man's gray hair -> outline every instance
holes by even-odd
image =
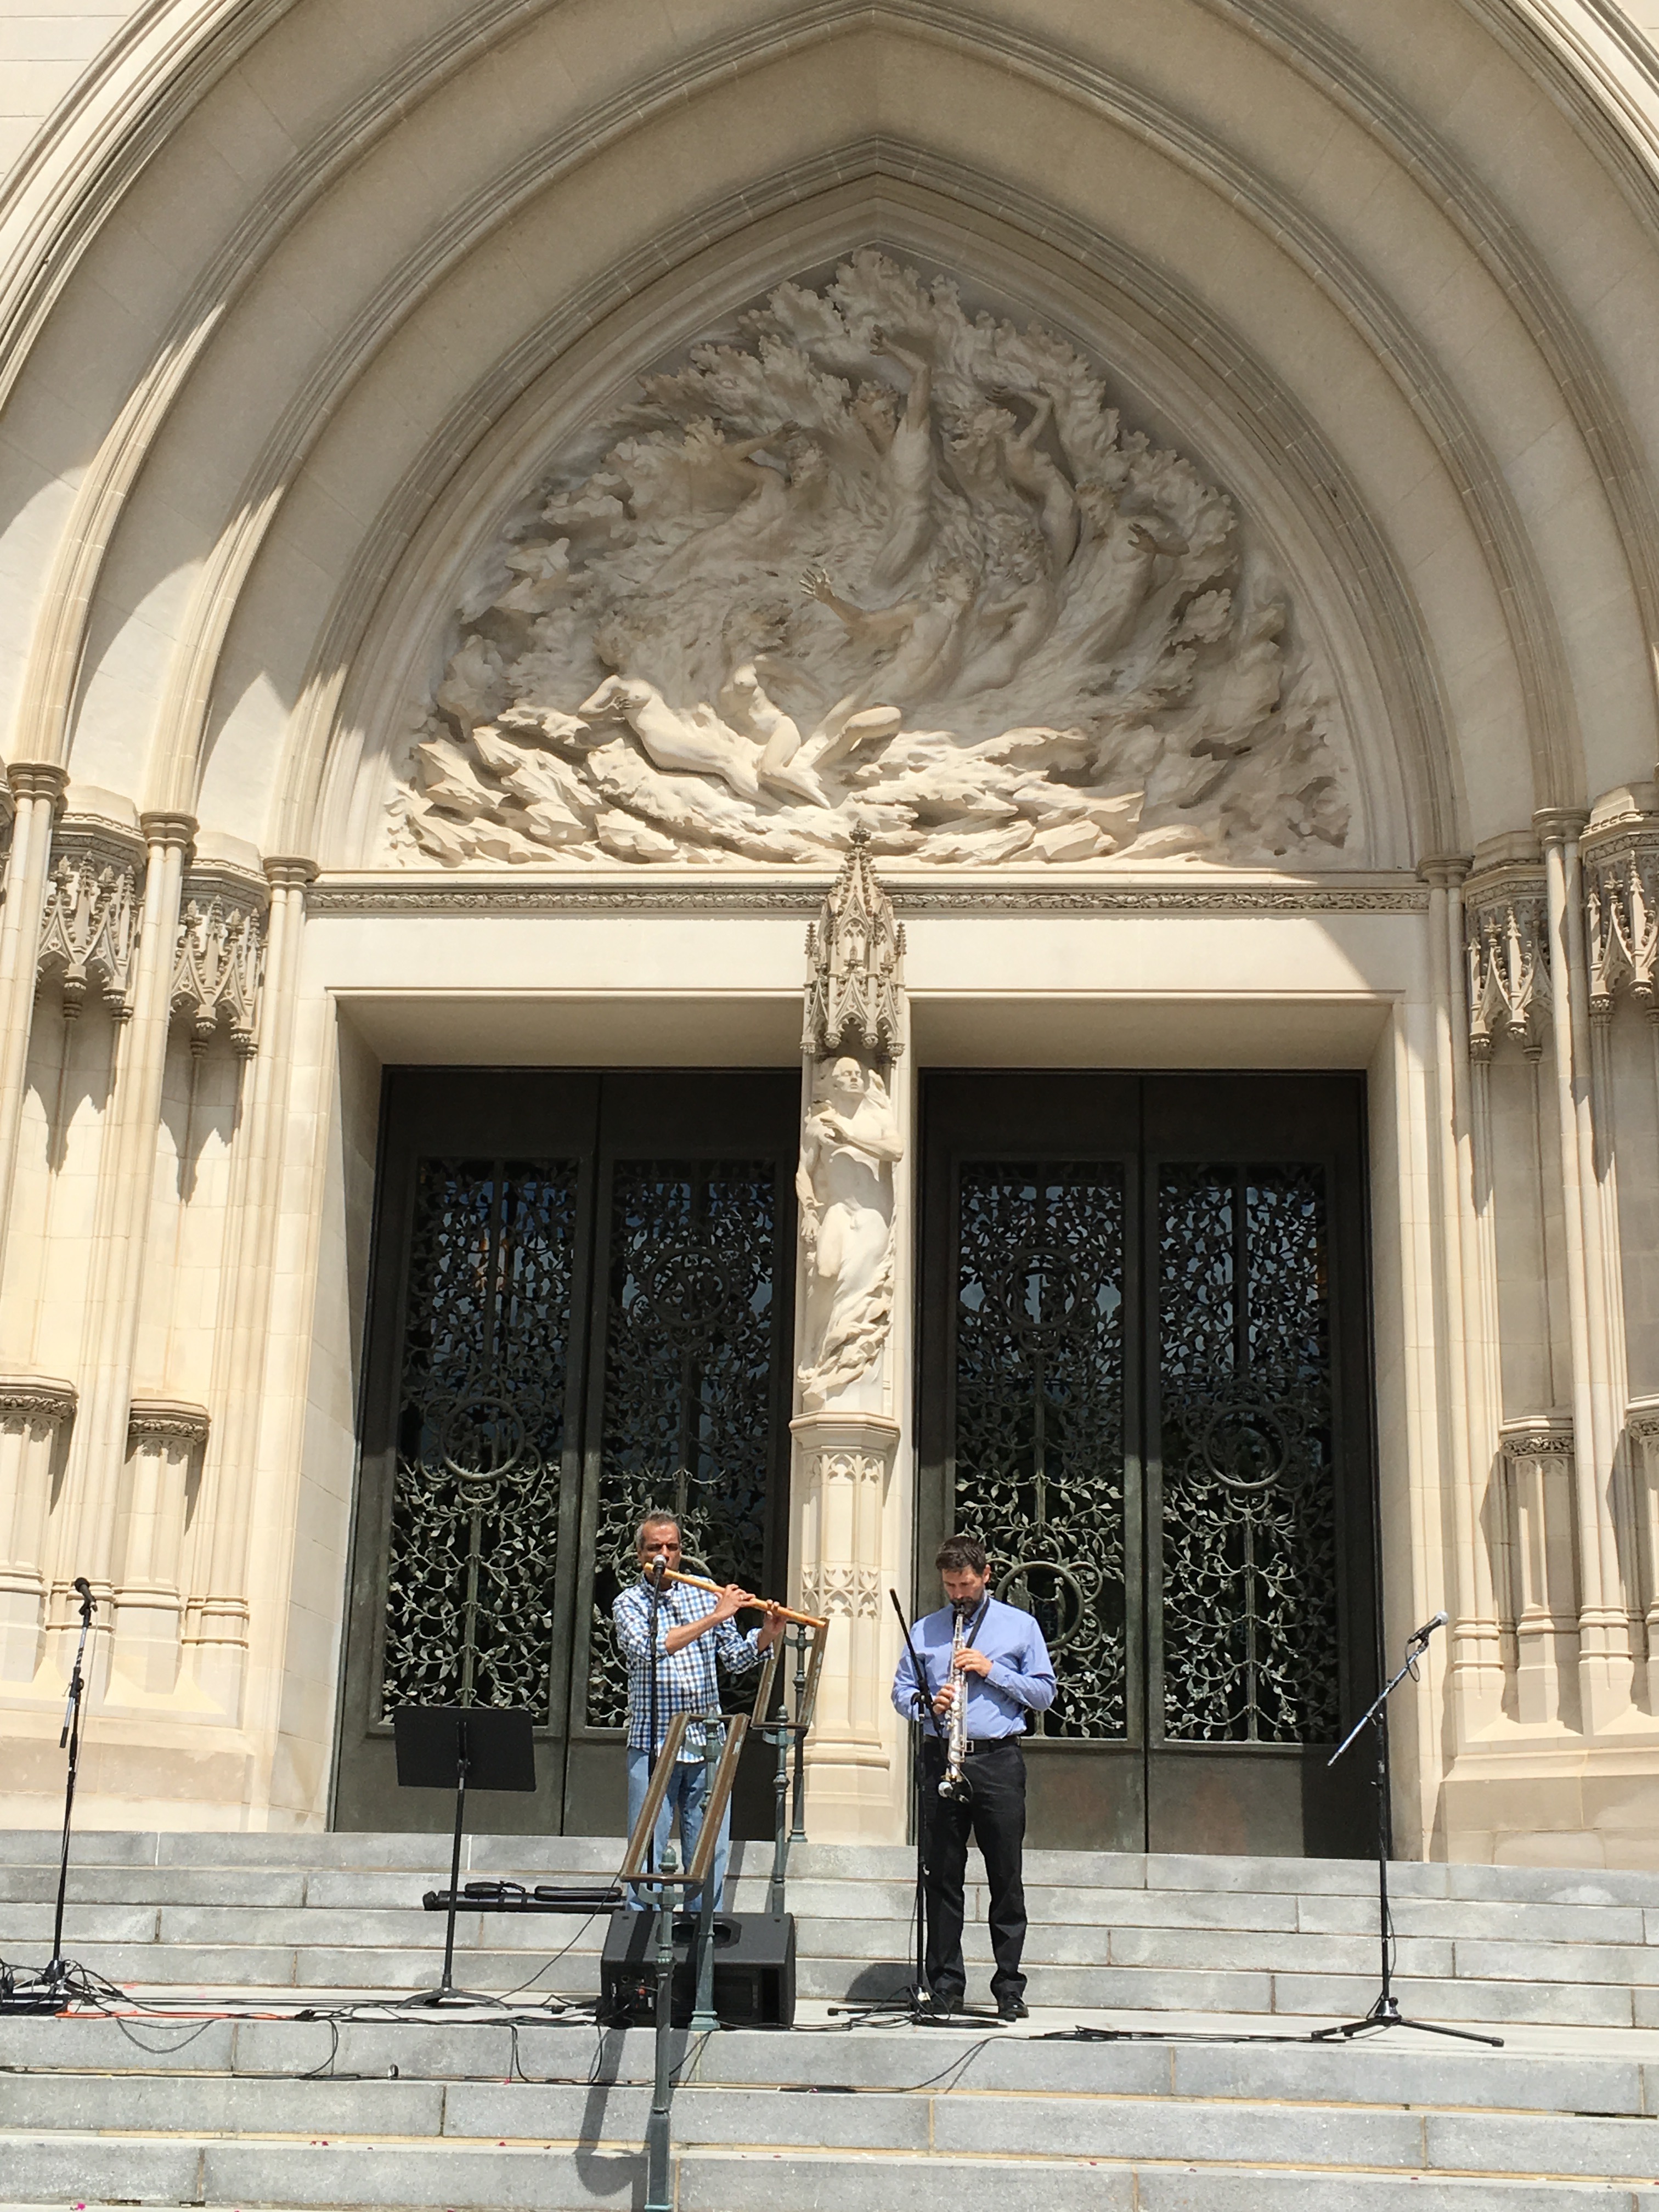
[[[663,1526],[672,1526],[678,1535],[683,1535],[683,1531],[678,1517],[672,1511],[648,1511],[639,1523],[635,1534],[635,1553],[642,1553],[645,1547],[645,1538],[648,1530]]]

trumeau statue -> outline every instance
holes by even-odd
[[[817,1097],[805,1118],[796,1182],[807,1269],[805,1352],[799,1373],[805,1409],[813,1412],[870,1368],[885,1344],[890,1323],[894,1287],[893,1166],[903,1153],[902,1141],[882,1073],[848,1054],[830,1063],[825,1095]]]
[[[874,853],[939,865],[1067,863],[1192,856],[1253,865],[1334,861],[1350,817],[1334,715],[1306,651],[1286,645],[1287,606],[1237,532],[1232,505],[1181,458],[1121,428],[1100,380],[1073,347],[1043,330],[965,313],[954,291],[863,250],[819,292],[785,284],[742,321],[738,342],[697,346],[683,371],[647,380],[641,399],[605,434],[603,456],[554,471],[529,521],[482,577],[390,816],[392,848],[448,864],[827,863],[862,823]]]
[[[904,1146],[888,1091],[892,1063],[903,1051],[903,930],[869,861],[870,832],[860,823],[852,829],[848,853],[806,938],[807,970],[802,1049],[813,1076],[811,1103],[805,1115],[796,1180],[805,1267],[805,1304],[800,1377],[805,1410],[816,1412],[875,1367],[890,1333],[894,1288],[894,1170]]]

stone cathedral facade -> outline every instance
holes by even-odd
[[[937,1541],[971,1529],[1054,1644],[1061,1692],[1030,1751],[1035,1837],[1082,1848],[1363,1851],[1367,1777],[1327,1763],[1420,1621],[1448,1618],[1394,1705],[1395,1848],[1404,1856],[1622,1867],[1659,1861],[1659,27],[1611,0],[1176,0],[1159,8],[605,0],[161,0],[60,19],[61,65],[13,131],[0,198],[0,731],[8,803],[0,955],[0,1821],[50,1825],[78,1577],[97,1600],[82,1817],[112,1827],[399,1827],[443,1816],[394,1784],[390,1714],[409,1702],[528,1707],[539,1784],[494,1825],[616,1832],[623,1677],[607,1624],[647,1505],[678,1511],[694,1562],[832,1620],[807,1789],[814,1838],[896,1840],[908,1823],[907,1746],[887,1697],[902,1607],[931,1601]],[[756,1773],[738,1825],[770,1819]]]

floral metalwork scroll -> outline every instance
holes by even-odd
[[[610,1620],[616,1592],[635,1574],[634,1534],[641,1515],[654,1504],[680,1516],[687,1568],[755,1589],[763,1576],[769,1472],[774,1454],[778,1228],[776,1171],[772,1163],[617,1162],[612,1182],[601,1451],[586,1714],[588,1727],[621,1727],[626,1717],[627,1679]]]
[[[1158,1189],[1159,1375],[1163,1465],[1161,1641],[1164,1735],[1169,1740],[1290,1744],[1333,1741],[1340,1700],[1327,1206],[1323,1171],[1318,1165],[1165,1166]]]
[[[1055,1705],[1036,1721],[1037,1732],[1060,1738],[1113,1740],[1126,1735],[1126,1684],[1123,1482],[1124,1200],[1121,1170],[1115,1165],[964,1164],[961,1170],[956,1324],[954,1528],[980,1535],[992,1554],[997,1593],[1035,1614],[1060,1662]]]
[[[408,1275],[401,1395],[392,1509],[380,1693],[382,1712],[407,1703],[452,1703],[521,1708],[549,1718],[556,1532],[564,1431],[577,1186],[574,1163],[424,1159],[418,1165]]]

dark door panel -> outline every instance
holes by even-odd
[[[782,1590],[785,1570],[795,1224],[793,1179],[799,1139],[799,1077],[767,1073],[693,1079],[606,1077],[600,1147],[593,1328],[584,1442],[583,1528],[569,1725],[571,1753],[564,1825],[570,1832],[616,1833],[624,1826],[625,1782],[614,1749],[625,1713],[626,1684],[611,1626],[611,1603],[634,1571],[634,1530],[648,1504],[676,1511],[684,1524],[686,1570],[768,1593]],[[734,1802],[734,1833],[770,1834],[775,1805],[763,1746],[745,1751]]]
[[[1029,1743],[1031,1837],[1055,1847],[1324,1852],[1363,1847],[1364,1775],[1323,1767],[1340,1720],[1372,1694],[1376,1637],[1360,1089],[1351,1078],[937,1073],[926,1079],[918,1602],[937,1603],[931,1555],[949,1528],[975,1530],[993,1551],[998,1593],[1036,1613],[1053,1648],[1060,1691]]]
[[[926,1140],[924,1369],[921,1407],[920,1604],[938,1603],[930,1560],[950,1527],[971,1527],[993,1551],[998,1594],[1036,1613],[1054,1654],[1060,1687],[1053,1709],[1036,1721],[1027,1773],[1032,1833],[1055,1847],[1141,1850],[1146,1826],[1140,1486],[1136,1454],[1140,1378],[1130,1328],[1139,1280],[1139,1087],[1135,1078],[983,1075],[930,1079]]]
[[[1148,1280],[1157,1283],[1146,1322],[1149,1719],[1149,1835],[1163,1838],[1206,1826],[1221,1841],[1152,1846],[1334,1854],[1364,1847],[1370,1779],[1360,1757],[1327,1774],[1326,1761],[1351,1715],[1375,1693],[1376,1624],[1361,1095],[1352,1076],[1147,1078],[1145,1106]]]
[[[470,1071],[392,1071],[386,1080],[335,1820],[337,1826],[445,1828],[451,1813],[438,1794],[396,1790],[389,1716],[397,1704],[455,1702],[530,1709],[537,1720],[538,1792],[485,1798],[472,1818],[478,1829],[617,1833],[623,1825],[623,1676],[610,1625],[610,1603],[632,1562],[632,1528],[649,1504],[678,1506],[692,1551],[719,1579],[780,1588],[785,1532],[799,1078],[795,1072],[609,1075]],[[744,1770],[735,1813],[737,1833],[770,1833],[770,1784]]]

